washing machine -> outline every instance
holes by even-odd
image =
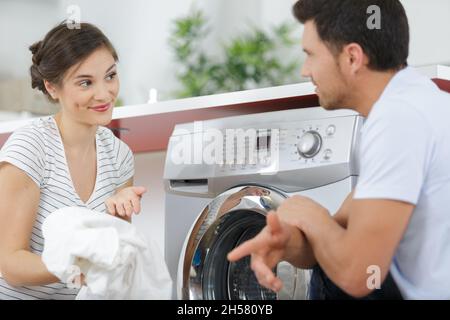
[[[164,172],[164,180],[166,192],[165,207],[165,259],[174,282],[174,298],[198,300],[203,299],[244,300],[305,299],[307,295],[310,271],[295,268],[287,262],[280,262],[274,270],[284,283],[283,289],[276,293],[260,286],[251,270],[249,256],[231,264],[226,258],[228,252],[245,241],[254,237],[265,225],[265,215],[275,209],[288,197],[298,194],[310,197],[327,208],[331,214],[335,213],[355,185],[358,173],[357,154],[359,132],[364,119],[352,110],[327,111],[320,107],[315,107],[230,117],[177,125],[169,141]]]

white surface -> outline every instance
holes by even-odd
[[[450,79],[450,68],[449,66],[439,65],[437,67],[437,77],[441,79]],[[450,43],[450,40],[449,41]]]
[[[164,210],[165,212],[164,198],[165,190],[164,192],[163,174],[166,152],[153,152],[151,153],[145,153],[135,154],[135,173],[134,184],[137,186],[144,186],[148,188],[148,192],[144,194],[141,201],[142,209],[140,214],[133,217],[133,223],[141,233],[145,235],[148,239],[152,239],[157,242],[160,247],[164,248]]]

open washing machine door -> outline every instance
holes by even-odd
[[[179,261],[177,291],[179,299],[192,300],[265,300],[288,299],[306,299],[310,275],[309,271],[298,269],[286,262],[280,262],[274,271],[283,282],[283,288],[278,294],[259,285],[255,276],[250,267],[250,257],[248,256],[231,264],[227,259],[227,254],[235,247],[257,235],[266,224],[266,216],[269,211],[277,209],[286,196],[279,192],[265,187],[248,185],[234,188],[221,194],[205,207],[196,220],[186,238]]]

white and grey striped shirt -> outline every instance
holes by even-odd
[[[98,127],[96,134],[97,174],[94,190],[85,204],[76,193],[69,171],[62,141],[58,128],[53,116],[36,119],[30,124],[14,132],[9,138],[0,151],[0,162],[7,162],[12,164],[25,172],[40,187],[40,201],[29,244],[30,252],[41,255],[43,249],[44,241],[41,230],[41,226],[46,217],[56,210],[68,206],[78,206],[106,213],[105,200],[113,194],[116,189],[134,176],[134,159],[130,148],[122,141],[114,136],[110,129],[103,127]],[[0,300],[5,299],[74,299],[78,291],[66,288],[63,283],[57,283],[41,286],[12,287],[0,276]]]

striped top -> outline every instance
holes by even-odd
[[[105,200],[112,195],[117,188],[134,176],[134,159],[130,148],[123,142],[114,136],[110,129],[103,127],[98,127],[96,134],[97,174],[94,190],[86,204],[81,200],[74,187],[67,164],[64,148],[58,128],[53,116],[36,119],[30,124],[14,132],[9,138],[0,151],[0,162],[4,161],[12,164],[25,172],[40,187],[40,201],[29,244],[30,252],[40,255],[42,254],[44,241],[41,230],[41,226],[46,217],[56,210],[68,206],[77,206],[106,213]],[[79,290],[65,288],[63,282],[40,286],[10,287],[0,275],[0,300],[5,299],[74,299]]]

